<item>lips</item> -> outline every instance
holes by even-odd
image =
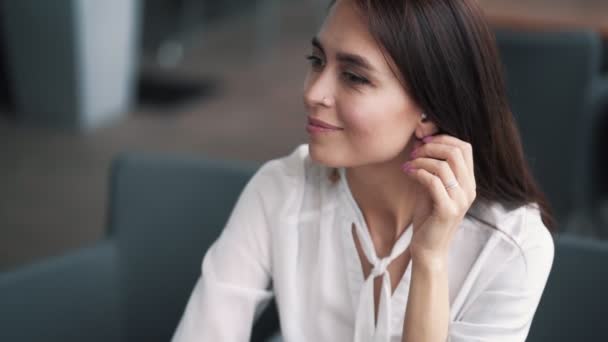
[[[308,117],[308,122],[310,125],[319,127],[327,129],[337,130],[341,130],[342,128],[325,122],[317,119],[311,118],[313,117]]]

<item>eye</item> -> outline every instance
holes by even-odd
[[[318,69],[322,67],[323,67],[323,60],[320,58],[314,55],[308,55],[307,57],[306,55],[306,60],[308,60],[310,64],[313,69]]]
[[[346,81],[352,84],[359,85],[363,85],[370,84],[369,80],[365,78],[351,72],[343,72],[343,76]]]

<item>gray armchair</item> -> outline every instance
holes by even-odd
[[[117,159],[111,170],[108,235],[104,240],[95,245],[10,272],[0,274],[0,341],[28,342],[45,341],[100,341],[169,341],[184,310],[191,291],[200,273],[200,264],[206,250],[219,234],[225,223],[240,192],[257,167],[252,165],[187,158],[144,155],[126,155]],[[271,305],[258,321],[252,333],[252,341],[263,341],[279,328],[275,307]]]
[[[505,67],[509,97],[513,112],[520,129],[525,150],[533,171],[554,208],[561,230],[590,230],[593,223],[584,221],[590,215],[587,211],[591,205],[594,184],[592,180],[593,154],[590,150],[594,120],[593,105],[596,81],[600,75],[601,53],[601,39],[597,33],[584,31],[568,32],[535,32],[498,30],[496,34],[498,46]],[[573,222],[574,215],[580,219]]]

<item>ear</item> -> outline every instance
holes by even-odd
[[[424,137],[436,134],[439,130],[435,123],[429,119],[425,114],[421,114],[418,119],[417,125],[415,130],[415,134],[418,139],[423,139]]]

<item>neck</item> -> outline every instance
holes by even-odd
[[[416,202],[416,195],[420,190],[420,185],[401,171],[401,165],[407,161],[410,151],[409,147],[403,154],[390,161],[376,164],[347,168],[345,172],[346,178],[354,198],[362,212],[373,240],[381,245],[392,245],[412,221]]]

